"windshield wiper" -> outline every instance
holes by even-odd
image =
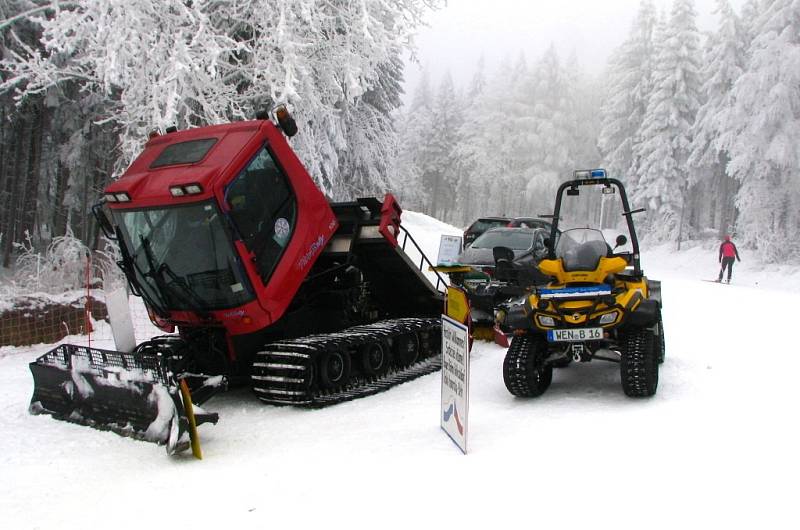
[[[211,319],[210,315],[203,307],[205,304],[201,298],[185,284],[183,279],[173,272],[168,264],[164,263],[157,265],[150,243],[148,238],[140,235],[140,238],[150,270],[148,275],[153,278],[164,297],[170,299],[169,304],[174,307],[171,295],[177,292],[170,288],[175,285],[181,289],[177,293],[181,295],[182,300],[189,305],[190,309],[203,319],[207,320]],[[168,284],[164,279],[165,273],[171,280]]]
[[[170,278],[171,282],[163,284],[168,288],[176,284],[182,290],[178,291],[183,295],[184,301],[188,301],[192,307],[193,311],[206,320],[210,320],[211,316],[203,307],[205,303],[186,283],[184,278],[180,277],[174,273],[168,264],[162,263],[157,271],[159,276],[165,273]]]
[[[129,283],[134,294],[142,297],[145,301],[153,310],[156,315],[162,318],[167,318],[169,315],[167,310],[161,303],[156,301],[140,283],[137,279],[134,268],[144,277],[144,273],[137,266],[134,259],[131,255],[120,230],[117,226],[116,231],[117,241],[119,246],[122,259],[118,264],[125,275]]]
[[[174,307],[174,303],[171,299],[165,283],[158,269],[154,255],[148,238],[140,235],[141,248],[144,250],[147,263],[149,268],[148,272],[143,274],[143,276],[153,278],[165,303]]]

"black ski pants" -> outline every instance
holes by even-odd
[[[721,268],[719,274],[718,281],[721,281],[723,277],[723,274],[727,266],[727,280],[730,281],[732,273],[732,268],[736,257],[723,257],[722,262]]]

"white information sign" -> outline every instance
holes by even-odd
[[[467,452],[467,438],[469,395],[469,334],[467,326],[456,321],[442,314],[442,373],[440,419],[440,425],[465,455]]]
[[[441,235],[437,261],[437,266],[450,266],[458,263],[458,258],[461,253],[462,247],[462,236]]]

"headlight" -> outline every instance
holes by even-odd
[[[546,327],[554,327],[555,325],[555,321],[553,317],[544,315],[540,315],[537,317],[540,325]]]
[[[618,316],[618,312],[614,311],[613,312],[607,313],[602,315],[599,320],[599,324],[602,325],[609,324],[615,322]]]

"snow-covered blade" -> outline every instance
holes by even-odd
[[[120,435],[164,445],[171,456],[190,447],[189,424],[177,380],[158,355],[148,354],[131,354],[67,344],[62,344],[43,355],[29,365],[34,381],[34,390],[29,409],[31,414],[49,414],[57,419],[112,431]]]

